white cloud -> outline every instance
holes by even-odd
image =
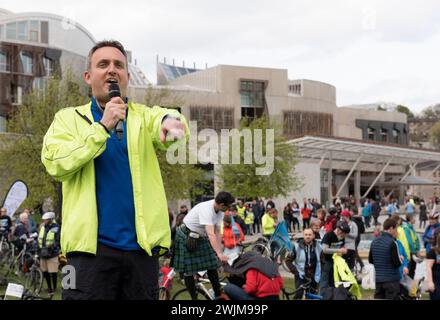
[[[195,61],[200,69],[207,62],[209,66],[220,64],[247,65],[288,69],[290,78],[306,78],[327,82],[336,86],[339,105],[373,102],[379,100],[405,104],[415,110],[440,101],[437,52],[440,48],[440,3],[436,0],[426,0],[422,2],[389,0],[339,0],[265,1],[261,0],[247,1],[161,0],[97,1],[59,1],[3,0],[1,7],[15,12],[40,11],[66,15],[80,23],[94,35],[96,39],[113,38],[120,40],[130,50],[149,79],[154,81],[156,54],[168,57],[168,63],[173,57],[180,66],[183,60],[190,66]]]

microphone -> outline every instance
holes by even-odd
[[[109,88],[109,96],[110,100],[115,97],[121,97],[120,89],[117,83],[110,83]],[[118,121],[115,130],[119,141],[123,137],[124,131],[124,125],[123,127],[124,122],[122,121]]]

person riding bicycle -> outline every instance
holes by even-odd
[[[322,240],[321,245],[323,250],[324,256],[324,261],[323,268],[320,281],[320,292],[329,287],[334,287],[333,266],[333,254],[336,253],[341,256],[345,255],[347,252],[347,248],[345,248],[345,239],[346,235],[350,233],[350,228],[346,222],[342,221],[338,221],[335,229],[325,234]]]
[[[224,288],[225,294],[232,300],[279,300],[279,294],[284,285],[283,280],[279,272],[277,264],[269,258],[263,256],[257,252],[249,251],[240,256],[231,266],[227,265],[223,269],[232,276],[241,278],[240,283],[236,280],[227,284]]]
[[[309,228],[303,229],[303,238],[294,243],[292,252],[287,256],[285,261],[288,268],[295,276],[295,284],[297,291],[293,299],[301,299],[304,293],[304,289],[300,289],[301,286],[310,282],[310,287],[307,291],[308,293],[311,289],[316,292],[318,291],[318,286],[321,276],[321,258],[322,248],[315,238],[313,230]]]
[[[60,252],[60,228],[55,222],[55,212],[45,212],[42,217],[43,223],[39,231],[38,240],[38,245],[40,257],[40,268],[46,281],[49,295],[53,295],[57,289],[57,276],[59,265],[58,256]]]

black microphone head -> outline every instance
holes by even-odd
[[[111,99],[115,97],[121,97],[120,89],[118,84],[116,83],[110,83],[109,86],[109,98]]]

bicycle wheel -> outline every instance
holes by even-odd
[[[186,288],[184,288],[176,292],[172,298],[172,300],[191,300],[191,296],[189,292]],[[196,290],[197,296],[197,300],[211,300],[211,299],[202,289],[198,288]]]
[[[14,269],[16,269],[16,263],[18,263],[15,259],[13,250],[9,250],[5,258],[4,259],[4,265],[6,270],[5,273],[5,277],[7,277],[13,274],[14,273]]]
[[[159,290],[159,300],[169,300],[169,293],[168,289],[164,287],[160,287]]]
[[[1,243],[0,254],[0,265],[1,267],[4,263],[5,259],[8,254],[8,253],[10,250],[10,245],[6,241],[2,241]]]
[[[29,290],[32,294],[37,295],[41,292],[43,282],[43,278],[42,271],[38,268],[31,268],[31,269],[26,275],[25,285],[25,289]]]
[[[252,246],[251,250],[255,252],[257,252],[266,257],[269,257],[270,259],[271,254],[270,250],[267,246],[262,243],[256,243]]]

